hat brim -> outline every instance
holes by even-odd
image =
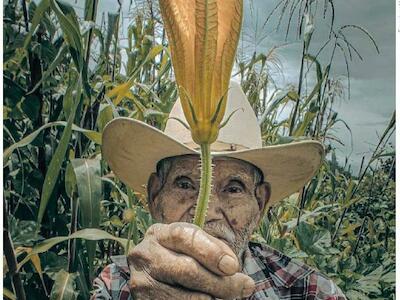
[[[137,192],[145,193],[148,179],[151,174],[156,171],[157,162],[164,158],[168,157],[199,153],[167,135],[163,132],[138,120],[123,117],[115,119],[108,123],[103,132],[102,154],[112,170],[122,181]],[[212,152],[213,156],[222,156],[234,158],[246,161],[256,166],[263,172],[265,179],[271,186],[271,196],[267,207],[272,206],[281,200],[298,191],[309,181],[320,167],[324,153],[323,145],[319,141],[308,140],[254,149],[249,149],[236,151]]]

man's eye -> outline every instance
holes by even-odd
[[[227,189],[226,187],[224,191],[230,193],[242,193],[243,191],[243,189],[239,186],[233,185],[235,186],[228,186]]]
[[[179,182],[178,185],[179,188],[184,189],[188,189],[192,188],[192,185],[188,182]]]
[[[181,189],[186,189],[184,190],[192,189],[194,190],[195,189],[193,185],[190,181],[191,180],[184,179],[180,179],[176,181],[176,186]]]

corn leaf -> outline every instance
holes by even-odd
[[[34,13],[31,23],[31,26],[29,31],[24,41],[24,48],[27,49],[30,44],[33,35],[43,18],[43,16],[46,11],[50,6],[50,0],[42,0],[37,6]]]
[[[6,288],[3,288],[3,296],[8,299],[12,300],[16,300],[16,296],[12,293],[14,292],[12,292]]]
[[[107,24],[108,24],[104,50],[106,59],[108,60],[108,56],[110,49],[112,38],[114,34],[118,31],[119,15],[118,13],[108,13],[108,17]]]
[[[47,128],[59,126],[67,127],[68,123],[64,121],[57,121],[55,122],[48,123],[42,126],[38,129],[22,139],[18,142],[12,145],[3,152],[3,163],[5,163],[8,159],[14,150],[28,145],[34,141],[36,137],[40,134],[40,132]],[[100,145],[101,145],[102,141],[101,137],[101,133],[95,131],[84,129],[75,125],[72,125],[72,130],[83,133],[87,138]]]
[[[50,163],[47,171],[42,189],[41,197],[38,216],[38,223],[41,224],[47,205],[61,169],[62,164],[69,144],[72,133],[72,124],[75,117],[75,113],[79,103],[81,100],[81,96],[79,92],[77,97],[75,99],[74,106],[70,114],[59,143],[54,154]],[[78,83],[75,87],[77,91],[80,91],[80,84]]]
[[[102,189],[100,173],[100,161],[96,159],[73,159],[71,162],[76,178],[77,187],[79,199],[79,205],[81,214],[81,223],[84,228],[98,228],[100,223],[100,202],[102,195]],[[88,260],[90,272],[92,275],[93,268],[93,264],[96,248],[96,242],[91,241],[87,241]]]
[[[50,299],[53,300],[67,300],[76,299],[78,295],[78,294],[75,288],[75,280],[77,276],[77,273],[69,273],[64,270],[60,270],[56,275],[55,281],[50,295]]]
[[[72,165],[71,162],[69,162],[66,168],[64,182],[65,180],[65,189],[67,196],[71,199],[76,191],[77,190],[76,185],[76,176]]]
[[[98,4],[98,0],[86,0],[85,2],[84,15],[84,19],[87,21],[95,21],[96,19],[97,8]]]
[[[45,240],[38,244],[33,247],[31,252],[18,264],[18,268],[21,268],[24,264],[30,260],[33,255],[42,253],[47,251],[59,243],[67,241],[71,239],[82,239],[92,241],[104,240],[106,239],[113,240],[117,242],[124,248],[126,244],[127,239],[123,238],[116,237],[107,232],[103,230],[91,228],[88,228],[77,231],[71,235],[67,236],[61,236],[52,238]]]
[[[82,41],[80,32],[79,25],[75,11],[72,6],[65,3],[54,0],[50,0],[50,5],[52,9],[55,13],[60,23],[60,25],[64,35],[64,38],[70,47],[71,54],[74,60],[76,66],[80,73],[82,71],[83,63],[81,54],[83,53]]]
[[[294,137],[298,137],[306,135],[305,134],[305,132],[308,127],[314,119],[314,118],[316,115],[316,113],[312,112],[308,111],[310,112],[307,112],[303,120],[298,126],[298,127],[293,134]]]
[[[99,109],[99,114],[97,120],[97,126],[99,131],[102,132],[107,123],[113,119],[113,110],[111,106],[112,105],[101,103]]]
[[[59,65],[65,57],[66,54],[68,50],[68,49],[65,43],[60,47],[59,51],[54,59],[50,65],[42,75],[42,76],[38,83],[30,90],[28,94],[30,94],[37,90],[38,87],[44,82],[48,79],[48,78],[54,71]]]

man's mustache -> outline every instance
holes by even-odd
[[[210,223],[206,223],[203,229],[208,233],[213,236],[219,239],[222,239],[231,244],[235,243],[236,239],[236,237],[234,233],[230,227],[222,223],[212,222],[208,222]]]
[[[211,221],[205,223],[203,230],[209,234],[219,239],[225,240],[228,244],[232,246],[235,242],[236,240],[236,236],[235,234],[229,226],[219,221]],[[193,218],[194,216],[190,215],[189,215],[181,221],[192,223]]]

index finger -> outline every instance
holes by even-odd
[[[153,234],[161,245],[173,251],[185,254],[197,260],[202,265],[209,270],[219,275],[232,275],[239,271],[239,262],[233,251],[223,242],[205,232],[196,225],[182,222],[176,222],[178,223],[164,224],[156,224],[160,226],[154,229]]]

